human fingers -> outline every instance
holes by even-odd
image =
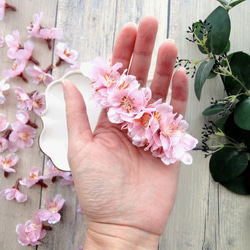
[[[68,133],[69,144],[70,144],[75,141],[79,140],[80,137],[85,143],[91,140],[93,137],[86,110],[86,106],[82,96],[80,92],[74,84],[70,81],[66,79],[62,81],[63,90],[64,92],[64,96],[66,107],[66,114]]]
[[[153,17],[149,16],[142,19],[138,27],[138,30],[134,48],[132,60],[131,65],[129,70],[129,74],[134,75],[135,75],[137,79],[143,88],[146,85],[148,73],[151,61],[152,54],[155,42],[155,40],[158,28],[158,24],[157,20]]]
[[[114,64],[118,62],[122,62],[123,66],[120,70],[120,74],[121,73],[126,69],[128,69],[132,55],[136,38],[137,32],[137,28],[135,24],[133,23],[128,23],[120,32],[118,36],[114,45],[112,56],[112,63]]]
[[[175,112],[184,116],[186,111],[187,104],[188,98],[189,88],[188,83],[188,79],[184,68],[181,68],[177,70],[173,76],[172,85],[172,92],[170,104],[173,106]]]
[[[154,75],[151,85],[152,96],[153,100],[157,100],[161,98],[164,100],[166,99],[173,72],[175,66],[177,54],[178,52],[177,48],[173,40],[169,39],[168,38],[160,47],[158,53],[155,72]]]

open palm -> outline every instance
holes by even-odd
[[[115,226],[133,228],[159,236],[163,233],[170,213],[174,204],[178,182],[179,162],[169,166],[164,165],[160,159],[153,157],[150,151],[144,151],[144,149],[133,146],[126,134],[126,130],[121,130],[119,125],[112,124],[108,121],[106,111],[102,110],[98,123],[94,132],[91,131],[84,102],[80,93],[73,84],[66,80],[63,84],[65,95],[69,142],[68,157],[79,200],[88,222],[88,227],[98,231],[101,225]],[[129,74],[135,75],[141,86],[145,86],[151,59],[152,52],[157,31],[157,21],[151,17],[146,17],[140,23],[138,29],[132,24],[126,25],[121,31],[114,46],[112,62],[123,62],[123,69],[130,67]],[[184,115],[186,108],[188,92],[188,82],[184,70],[177,70],[172,78],[173,71],[177,54],[177,49],[173,41],[165,41],[159,49],[156,68],[151,87],[153,99],[166,98],[171,79],[172,79],[172,93],[171,104],[176,112]]]

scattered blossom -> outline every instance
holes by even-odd
[[[0,113],[0,132],[1,132],[7,129],[9,125],[9,123],[8,123],[4,114]]]
[[[54,79],[51,75],[39,68],[39,67],[35,65],[32,67],[28,66],[25,70],[28,75],[32,77],[33,81],[34,84],[39,85],[37,84],[42,83],[46,85],[47,87]]]
[[[173,107],[167,103],[162,103],[162,99],[151,104],[151,90],[148,88],[139,88],[139,84],[135,77],[127,74],[126,70],[120,75],[118,71],[123,65],[119,63],[112,66],[110,62],[99,57],[94,60],[81,65],[81,69],[82,73],[93,81],[93,99],[103,108],[108,108],[107,115],[111,123],[121,124],[121,129],[127,129],[127,134],[131,139],[133,144],[139,147],[144,147],[144,150],[150,150],[153,156],[160,158],[164,164],[168,165],[180,161],[186,164],[192,164],[192,158],[188,151],[194,148],[199,141],[187,133],[188,126],[187,122],[183,120],[183,116],[173,113]]]
[[[7,56],[11,59],[16,59],[16,55],[17,51],[21,48],[20,41],[20,35],[18,30],[14,30],[12,33],[12,35],[9,34],[5,36],[5,41],[8,47]]]
[[[19,109],[30,110],[31,110],[32,106],[32,102],[28,94],[28,93],[25,92],[21,87],[17,86],[15,86],[15,96],[18,102],[17,106]]]
[[[16,11],[16,8],[13,6],[6,3],[6,0],[0,0],[0,21],[3,20],[5,14],[5,10],[8,9],[12,9],[10,10]]]
[[[13,143],[9,141],[9,136],[12,131],[10,128],[9,130],[7,130],[4,136],[0,137],[0,153],[1,153],[8,149],[11,152],[16,152],[17,150],[17,146]]]
[[[16,154],[12,153],[9,154],[5,157],[0,156],[0,168],[4,170],[4,171],[9,173],[11,172],[15,172],[15,171],[12,167],[16,165],[19,159],[19,158]]]
[[[73,189],[71,190],[75,190],[74,181],[72,176],[70,172],[68,172],[64,174],[62,179],[61,180],[60,184],[63,186],[69,186]]]
[[[59,58],[58,63],[57,61],[56,66],[59,66],[62,60],[63,61],[64,61],[70,64],[76,65],[75,64],[78,56],[78,52],[75,50],[70,50],[67,44],[65,43],[58,43],[56,47],[57,51],[57,54]]]
[[[31,99],[31,107],[35,114],[39,116],[41,116],[41,115],[45,109],[45,97],[44,93],[40,93],[37,91],[36,91],[32,94]]]
[[[47,179],[47,177],[43,176],[39,176],[39,169],[36,167],[32,167],[30,170],[29,177],[27,177],[19,181],[20,184],[26,186],[28,188],[29,188],[36,184],[40,184],[42,180]]]
[[[23,49],[19,49],[16,53],[16,58],[18,62],[25,62],[26,65],[28,61],[30,61],[37,65],[39,65],[39,62],[33,57],[34,43],[31,41],[29,40],[24,43],[24,47]]]
[[[17,179],[16,185],[14,187],[5,189],[0,192],[0,194],[1,194],[8,200],[15,200],[19,203],[25,202],[27,199],[27,195],[24,194],[19,191],[19,183]]]
[[[62,31],[57,28],[50,28],[52,29],[46,28],[44,28],[40,30],[40,38],[44,39],[47,43],[49,49],[51,49],[51,41],[56,39],[58,40],[62,39],[63,35]]]
[[[3,104],[5,101],[5,97],[6,93],[9,89],[10,88],[10,84],[8,83],[6,83],[6,79],[7,81],[6,77],[4,80],[3,78],[0,82],[0,104]]]
[[[47,167],[49,172],[47,177],[53,181],[51,182],[54,182],[56,178],[56,177],[60,177],[65,178],[67,179],[70,174],[69,172],[60,171],[59,169],[55,167],[51,161],[52,160],[48,160],[47,163]]]
[[[43,16],[43,12],[38,13],[40,14],[37,13],[33,15],[33,22],[31,22],[30,26],[27,26],[27,30],[30,37],[35,37],[39,38],[40,36],[41,23],[40,25]]]
[[[29,220],[24,224],[18,224],[16,227],[16,231],[19,237],[18,240],[19,243],[24,246],[28,245],[32,245],[33,246],[38,245],[42,242],[38,241],[42,239],[46,236],[46,231],[39,217],[35,213],[34,220],[34,221]]]
[[[59,212],[63,206],[65,201],[65,199],[61,196],[63,195],[57,194],[53,201],[50,201],[50,199],[46,199],[47,209],[44,209],[37,211],[37,214],[41,221],[47,221],[49,222],[47,223],[54,224],[60,221],[61,216]]]
[[[11,69],[4,70],[4,76],[7,78],[20,77],[26,82],[28,82],[28,80],[24,77],[23,73],[26,66],[26,61],[19,60],[15,60],[15,61],[12,66]]]

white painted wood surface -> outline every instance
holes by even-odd
[[[134,22],[138,24],[141,18],[147,15],[154,15],[159,21],[159,30],[149,76],[149,80],[152,79],[158,46],[168,37],[173,38],[178,46],[180,58],[197,59],[201,56],[196,47],[185,40],[187,27],[199,19],[204,19],[219,3],[214,0],[156,0],[152,1],[144,0],[74,0],[45,0],[41,1],[31,0],[9,0],[8,3],[18,7],[16,12],[8,11],[0,25],[0,37],[12,33],[13,29],[18,29],[21,35],[21,42],[28,40],[26,28],[30,23],[34,13],[44,12],[42,23],[44,27],[57,27],[62,30],[64,34],[63,41],[67,43],[71,49],[76,49],[79,53],[78,62],[90,60],[97,56],[108,57],[111,53],[114,42],[121,28],[128,22]],[[246,250],[250,249],[249,243],[250,229],[250,198],[233,194],[217,184],[211,178],[208,167],[208,161],[200,151],[193,151],[194,162],[192,166],[182,166],[176,203],[164,234],[161,239],[159,248],[163,250],[223,249]],[[76,249],[83,246],[86,224],[83,216],[76,213],[76,209],[78,202],[75,192],[69,187],[62,187],[58,182],[53,184],[48,181],[49,188],[43,189],[37,186],[30,189],[19,187],[29,197],[25,204],[18,204],[14,201],[7,201],[0,196],[0,249]],[[54,226],[52,231],[48,232],[41,245],[37,247],[23,247],[17,242],[16,225],[31,219],[34,213],[40,208],[45,208],[45,198],[52,198],[59,193],[67,200],[62,211],[62,220]],[[199,138],[204,119],[201,115],[201,111],[208,106],[211,96],[223,96],[222,87],[219,80],[214,80],[205,86],[202,96],[202,101],[198,102],[195,98],[193,88],[193,79],[190,79],[190,98],[186,118],[190,124],[190,133]],[[47,157],[41,153],[36,139],[32,148],[17,151],[20,158],[17,168],[17,174],[10,174],[6,180],[1,173],[0,190],[14,185],[17,178],[27,176],[29,169],[33,166],[39,167],[42,173],[47,174]],[[231,39],[232,51],[243,50],[249,53],[250,49],[250,44],[248,40],[250,15],[250,2],[246,1],[230,13],[233,22]],[[27,84],[16,78],[10,81],[11,87],[6,103],[0,106],[0,113],[4,113],[11,124],[14,120],[17,109],[13,86],[17,85],[23,88],[28,92],[38,89],[42,92],[45,91],[45,86],[37,86],[32,83]],[[45,43],[36,39],[32,39],[36,45],[34,55],[40,62],[43,69],[57,60],[54,49],[49,51]],[[6,57],[7,47],[0,48],[0,79],[3,78],[3,70],[12,67],[12,61]],[[68,65],[64,65],[53,70],[53,76],[57,78],[63,75]],[[42,127],[41,120],[33,115],[32,119],[39,125],[38,134]]]

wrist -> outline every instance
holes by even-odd
[[[128,249],[133,250],[157,250],[160,236],[135,228],[127,226],[109,224],[95,223],[89,223],[87,230],[85,242],[84,246],[84,250],[113,250],[111,249],[118,250]]]

